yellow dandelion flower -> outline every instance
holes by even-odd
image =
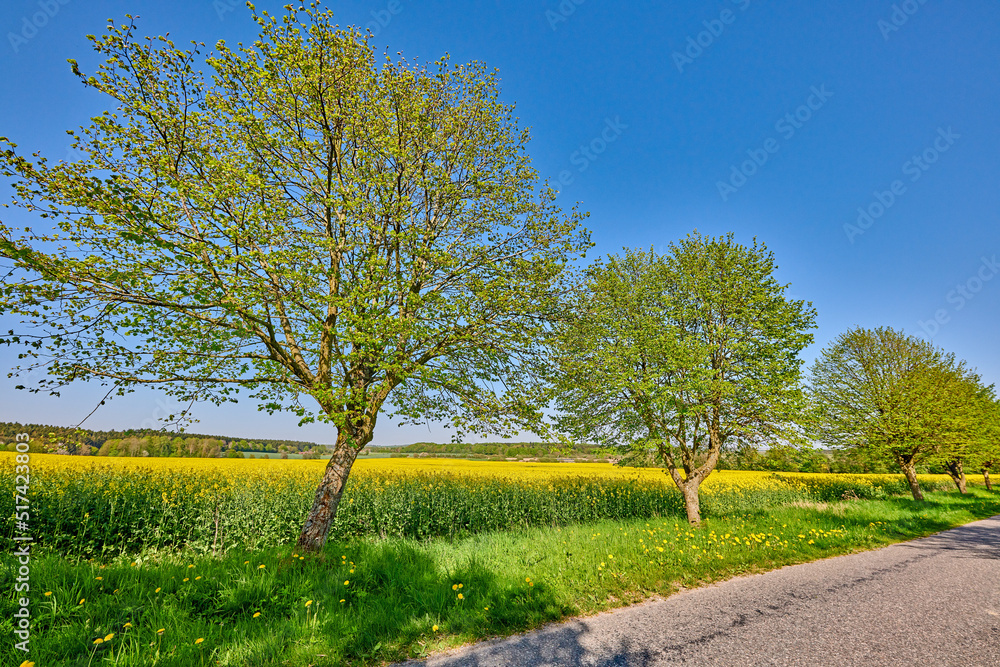
[[[252,618],[258,618],[260,615],[261,617],[261,612],[257,612],[253,614]]]
[[[157,634],[160,635],[164,634],[165,630],[166,629],[162,628],[157,630]]]
[[[191,563],[188,567],[188,569],[189,569],[196,567],[192,564]]]
[[[204,638],[199,638],[195,640],[194,644],[196,645],[202,643],[204,640]]]
[[[258,566],[258,569],[265,569],[265,564],[262,564]]]
[[[308,600],[305,604],[306,608],[307,607],[311,606],[313,602],[312,600]]]
[[[458,593],[457,598],[460,600],[464,599],[464,597],[462,593]]]
[[[155,589],[154,593],[159,593],[161,590],[161,588],[159,587]]]
[[[103,643],[105,641],[101,638],[98,638],[93,641],[94,646],[95,645],[98,645]]]
[[[132,625],[130,622],[126,622],[123,626],[124,629],[127,629],[132,627]]]
[[[189,581],[189,578],[185,577],[183,580],[183,582],[185,582]]]
[[[340,602],[340,603],[344,603],[345,601],[345,599],[341,599]]]
[[[78,604],[80,605],[84,604],[85,600],[85,598],[81,598]]]
[[[348,586],[349,584],[349,580],[345,580],[343,584],[344,586]]]
[[[199,576],[195,578],[196,581],[201,579],[202,577],[203,576]]]
[[[19,667],[35,667],[35,663],[32,661],[27,660],[23,661]]]
[[[107,642],[107,641],[111,641],[115,635],[115,633],[111,633],[104,637],[104,641]]]
[[[458,586],[457,584],[453,584],[452,588],[455,592],[456,591],[458,590]]]
[[[47,597],[50,597],[52,594],[52,592],[50,591],[48,591],[43,594]]]
[[[439,628],[439,626],[437,625],[433,625],[432,627],[432,631],[435,632],[437,632]]]
[[[104,578],[100,576],[98,576],[94,578],[96,579],[94,580],[100,581]]]

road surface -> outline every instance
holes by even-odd
[[[622,666],[686,665],[731,667],[749,665],[810,666],[1000,667],[1000,520],[1000,515],[929,537],[872,551],[787,567],[768,573],[737,578],[709,587],[683,592],[666,599],[550,626],[523,635],[478,644],[410,664],[431,667],[536,667],[555,665]]]

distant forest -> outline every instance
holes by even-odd
[[[243,439],[226,436],[184,433],[173,433],[148,429],[134,429],[122,431],[100,431],[45,425],[1,422],[0,427],[0,441],[6,451],[13,451],[17,433],[28,433],[31,440],[31,451],[73,455],[176,457],[202,457],[207,458],[225,456],[240,458],[247,452],[263,452],[279,454],[296,454],[308,458],[326,455],[329,450],[325,445],[301,441],[265,439]]]
[[[305,441],[237,438],[226,436],[168,432],[146,429],[118,431],[97,431],[45,425],[0,422],[0,450],[14,451],[15,434],[27,432],[31,438],[31,451],[56,454],[137,457],[218,457],[241,458],[263,453],[296,458],[326,458],[331,451],[329,446]],[[650,456],[632,453],[622,457],[621,453],[588,444],[561,445],[532,442],[453,443],[446,444],[422,442],[401,446],[369,446],[362,449],[361,456],[470,458],[486,460],[585,461],[619,461],[624,465],[659,467],[663,464]],[[789,447],[777,447],[761,451],[747,450],[724,452],[717,469],[801,472],[880,473],[893,472],[885,462],[869,459],[862,452],[843,450],[796,449]],[[925,466],[920,472],[939,472]]]

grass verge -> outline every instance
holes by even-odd
[[[483,638],[514,633],[569,616],[593,613],[740,575],[881,546],[922,536],[1000,513],[1000,495],[974,486],[966,497],[953,492],[931,492],[924,504],[901,498],[823,503],[799,502],[769,511],[710,518],[696,530],[673,517],[488,533],[457,540],[355,540],[331,543],[321,555],[303,555],[287,547],[215,558],[165,554],[100,562],[73,562],[56,555],[34,555],[30,574],[32,623],[30,659],[41,665],[289,665],[365,665],[415,657]],[[12,639],[15,593],[3,598],[3,664],[20,664]],[[1,563],[5,589],[12,591],[17,562],[6,553]]]

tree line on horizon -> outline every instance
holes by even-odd
[[[501,99],[498,73],[479,63],[411,63],[401,55],[380,57],[362,29],[338,26],[329,10],[288,6],[280,18],[249,7],[259,38],[234,50],[221,40],[206,57],[199,42],[183,50],[165,36],[147,40],[137,35],[136,16],[89,38],[103,63],[89,76],[71,59],[72,74],[114,108],[70,133],[76,159],[53,162],[0,136],[0,174],[13,184],[15,206],[39,222],[15,228],[0,221],[0,255],[6,262],[0,309],[17,324],[0,342],[20,347],[18,374],[42,373],[31,391],[52,392],[81,380],[101,384],[102,403],[146,384],[184,404],[235,402],[242,391],[267,412],[289,411],[304,423],[325,422],[337,437],[298,541],[302,549],[322,548],[359,452],[371,444],[379,418],[388,415],[405,424],[447,423],[457,432],[511,438],[528,431],[566,443],[585,442],[655,458],[683,494],[690,523],[700,523],[699,486],[729,452],[812,445],[864,453],[864,459],[899,468],[920,500],[917,466],[944,465],[962,490],[965,469],[990,470],[996,459],[997,402],[993,390],[964,362],[900,330],[854,328],[835,339],[806,375],[800,355],[813,340],[817,311],[777,280],[775,258],[762,242],[692,233],[660,253],[635,249],[582,264],[593,244],[578,205],[566,212],[556,202],[560,192],[534,170],[513,104]]]

